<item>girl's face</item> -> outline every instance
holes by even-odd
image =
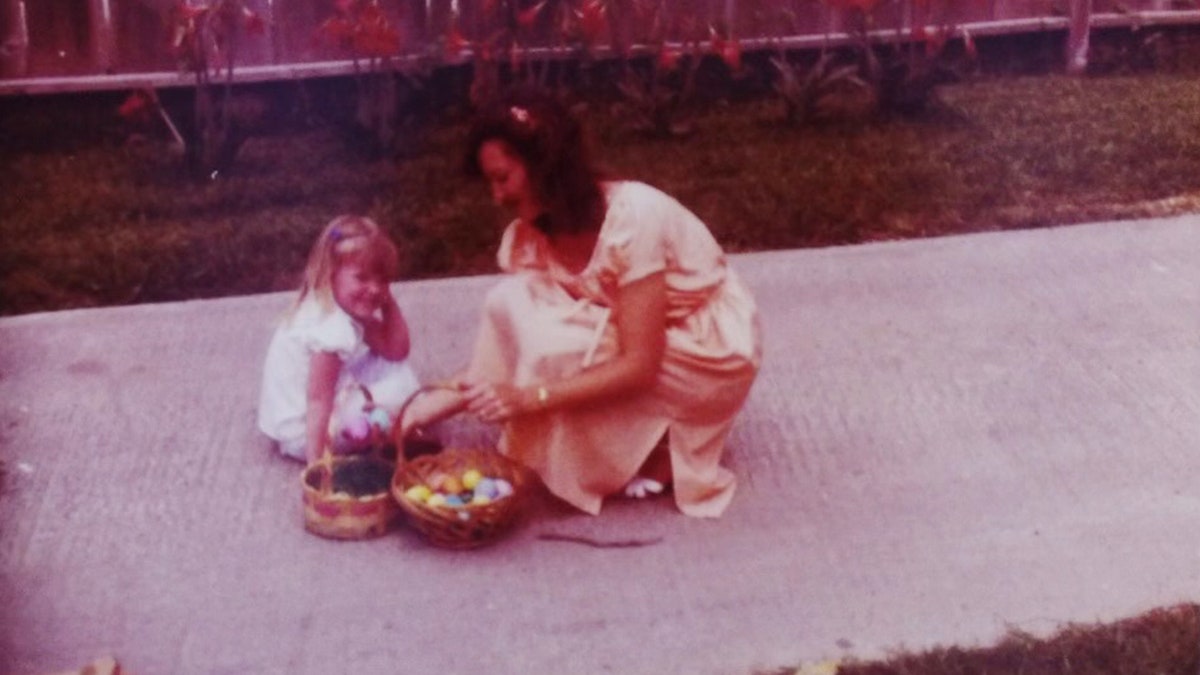
[[[340,308],[359,322],[365,322],[374,317],[376,312],[381,306],[387,292],[387,281],[379,271],[365,266],[359,262],[347,261],[338,266],[332,278],[332,288],[333,296]]]
[[[482,143],[478,152],[479,165],[482,173],[489,186],[494,203],[528,223],[532,223],[542,212],[542,208],[534,194],[525,165],[516,155],[512,153],[504,142],[499,140],[489,140]]]

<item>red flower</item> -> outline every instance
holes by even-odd
[[[978,58],[978,53],[976,45],[972,35],[963,27],[962,32],[965,51],[969,58],[973,60]]]
[[[593,43],[598,41],[607,27],[607,19],[605,15],[605,8],[601,0],[591,0],[585,4],[578,15],[581,36],[585,43]]]
[[[317,30],[318,35],[331,42],[338,44],[342,44],[348,42],[352,37],[354,33],[354,28],[350,20],[344,17],[331,17],[322,23]]]
[[[127,121],[136,122],[146,121],[150,117],[153,107],[154,100],[153,95],[143,90],[135,90],[130,95],[119,107],[117,111],[119,116]]]
[[[266,31],[266,26],[265,21],[261,15],[246,8],[244,11],[244,18],[246,31],[252,35],[265,35]]]
[[[198,6],[194,7],[181,0],[177,5],[176,10],[181,21],[189,22],[194,20],[209,11],[209,8],[205,6]]]
[[[742,62],[742,50],[739,42],[735,40],[725,42],[719,54],[732,71],[740,71]]]
[[[458,56],[465,50],[470,47],[470,43],[461,33],[457,25],[452,23],[449,28],[445,36],[444,51],[447,56]]]
[[[737,40],[729,39],[723,36],[717,31],[715,27],[709,26],[712,52],[720,58],[733,70],[740,70],[742,61],[742,52],[740,44]]]
[[[546,6],[547,0],[542,1],[520,12],[517,17],[518,24],[523,28],[529,28],[533,26],[543,8]]]
[[[658,68],[665,71],[673,71],[678,65],[682,55],[681,51],[677,48],[663,44],[660,48],[657,59]]]

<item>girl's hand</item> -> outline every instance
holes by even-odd
[[[470,386],[464,393],[467,403],[467,410],[489,423],[501,423],[532,410],[534,406],[529,392],[524,389],[508,384],[481,383]]]

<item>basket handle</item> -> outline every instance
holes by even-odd
[[[454,381],[439,381],[418,387],[402,404],[397,414],[394,426],[393,435],[393,439],[396,443],[398,447],[402,447],[402,443],[404,439],[401,434],[402,424],[405,414],[412,403],[423,394],[439,390],[456,391],[461,391],[460,385]]]
[[[307,464],[304,470],[305,474],[318,467],[322,468],[320,484],[315,487],[320,495],[327,496],[331,493],[332,487],[332,478],[333,468],[332,455],[329,448],[330,447],[327,443],[320,456],[312,462]]]

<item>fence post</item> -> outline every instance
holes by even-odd
[[[113,55],[115,51],[112,9],[110,0],[91,0],[88,14],[89,18],[91,43],[89,56],[94,72],[110,74],[114,65]]]
[[[1083,74],[1087,67],[1090,36],[1090,20],[1092,12],[1093,0],[1069,0],[1069,22],[1066,59],[1067,63],[1067,73],[1074,75]]]
[[[0,78],[20,78],[28,76],[29,37],[24,0],[5,0],[0,8],[4,15],[3,25],[8,26],[7,34],[0,36]]]

